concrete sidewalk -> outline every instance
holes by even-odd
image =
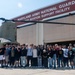
[[[49,69],[8,69],[2,68],[4,69],[0,68],[0,75],[75,75],[75,68],[74,70],[70,69],[64,70],[55,70],[51,69],[53,70]]]

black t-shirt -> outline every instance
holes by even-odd
[[[27,49],[25,48],[23,49],[21,49],[21,56],[27,56]]]
[[[61,58],[63,57],[63,50],[58,50],[58,57]]]
[[[15,53],[16,54],[15,57],[18,58],[21,56],[21,49],[19,49],[17,50],[16,48]]]
[[[41,56],[42,54],[42,50],[39,48],[37,48],[38,52],[38,56]]]
[[[43,58],[47,58],[48,56],[48,54],[46,50],[44,53],[44,50],[42,54]]]
[[[5,51],[5,48],[0,48],[0,55],[4,55]]]
[[[48,57],[51,57],[52,59],[53,55],[53,51],[51,50],[49,51],[48,52]]]
[[[68,53],[68,57],[71,59],[73,59],[74,55],[74,51],[73,50],[69,50]]]
[[[53,51],[53,55],[56,54],[57,54],[57,50],[51,50]]]

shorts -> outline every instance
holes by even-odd
[[[0,60],[5,60],[5,56],[4,55],[0,55]]]
[[[8,62],[9,60],[9,56],[5,56],[5,61]]]

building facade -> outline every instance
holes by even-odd
[[[61,23],[71,23],[75,24],[75,0],[69,0],[62,2],[54,5],[43,8],[32,12],[15,18],[13,18],[19,21],[23,20],[32,21],[39,21],[37,20],[42,21],[56,22],[60,22],[61,24],[44,23],[35,23],[37,24],[30,23],[26,23],[22,22],[16,23],[17,25],[17,41],[22,44],[25,43],[31,44],[32,43],[36,45],[39,45],[47,43],[55,43],[62,42],[66,42],[71,41],[69,42],[75,41],[75,25],[71,25],[65,24],[64,25]]]

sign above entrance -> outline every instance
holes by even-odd
[[[24,15],[14,18],[16,20],[20,20],[18,21],[23,20],[34,21],[41,20],[45,20],[43,19],[48,20],[48,18],[55,17],[53,16],[61,15],[67,13],[69,14],[70,12],[75,11],[75,0],[68,0],[63,2],[62,2],[54,5],[43,8],[36,11],[34,11],[30,13]],[[18,22],[17,25],[19,25],[26,24],[24,22]]]

